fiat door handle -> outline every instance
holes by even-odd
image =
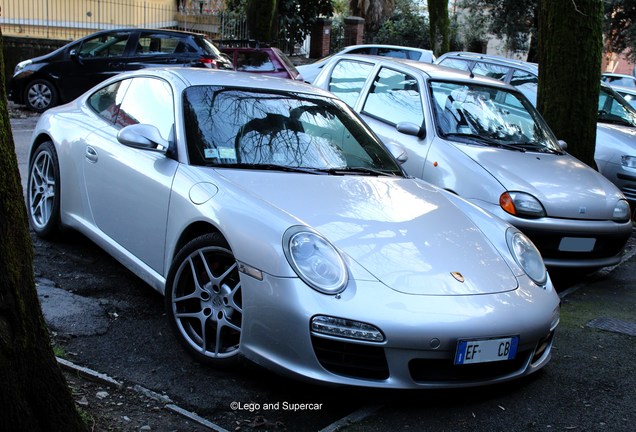
[[[91,146],[86,146],[85,156],[88,161],[92,163],[96,163],[98,160],[98,154],[96,150]]]

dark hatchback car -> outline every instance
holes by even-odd
[[[291,61],[280,49],[273,47],[268,47],[252,46],[248,47],[242,46],[237,47],[220,45],[220,50],[230,58],[234,66],[235,70],[240,71],[279,77],[302,81],[303,79],[299,72]]]
[[[23,61],[17,65],[9,85],[9,99],[19,104],[23,104],[34,111],[41,112],[53,106],[70,101],[100,82],[120,72],[156,66],[189,66],[225,69],[233,69],[231,62],[205,35],[172,30],[146,29],[119,29],[98,32],[72,42],[46,55]]]

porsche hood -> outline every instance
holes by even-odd
[[[442,192],[421,181],[399,178],[351,176],[321,176],[266,172],[235,171],[223,170],[222,175],[253,198],[261,200],[268,211],[282,211],[325,236],[349,259],[355,261],[381,282],[394,290],[413,295],[464,295],[485,294],[509,291],[517,288],[517,280],[502,256],[471,219],[448,200]]]

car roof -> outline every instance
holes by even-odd
[[[159,28],[139,28],[135,27],[133,28],[120,28],[103,30],[92,33],[86,36],[94,36],[100,34],[104,34],[120,32],[149,32],[167,34],[189,36],[196,36],[207,37],[205,34],[182,30],[167,29]]]
[[[300,81],[246,72],[189,67],[159,67],[157,68],[147,68],[135,71],[123,72],[107,81],[111,82],[123,78],[153,75],[174,82],[180,82],[183,87],[207,85],[245,88],[308,93],[334,98],[333,94]]]
[[[388,66],[395,65],[401,65],[408,68],[414,69],[427,75],[430,79],[439,80],[452,80],[469,82],[473,83],[478,82],[486,85],[502,87],[506,87],[511,90],[515,88],[496,79],[480,75],[472,74],[462,70],[448,67],[441,65],[426,63],[413,60],[371,55],[345,54],[334,58],[332,61],[340,61],[344,59],[351,59],[361,61],[371,62]]]
[[[402,49],[419,51],[424,52],[431,52],[431,50],[421,48],[406,46],[395,45],[385,44],[359,44],[355,45],[350,45],[343,48],[343,50],[347,49],[362,48],[389,48]]]
[[[473,60],[483,60],[501,64],[512,67],[515,67],[532,71],[538,70],[538,64],[521,60],[512,59],[495,55],[470,52],[447,52],[439,57],[436,62],[437,64],[447,58],[461,58]]]
[[[603,72],[602,75],[603,76],[619,77],[624,78],[628,78],[636,80],[636,77],[632,75],[626,74],[615,73],[609,72]]]

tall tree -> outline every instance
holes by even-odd
[[[603,40],[602,38],[603,6],[602,0],[570,0],[566,1],[541,1],[539,19],[539,67],[538,108],[557,136],[568,143],[568,150],[571,154],[592,167],[596,167],[594,159],[598,102],[599,98]]]
[[[278,15],[280,29],[284,32],[285,36],[290,40],[292,50],[295,43],[303,40],[311,31],[313,26],[319,17],[330,17],[333,13],[333,5],[331,0],[278,0],[279,6]]]
[[[606,44],[609,51],[617,53],[624,53],[631,61],[636,63],[636,0],[605,0],[605,34]]]
[[[375,34],[382,24],[383,20],[391,15],[394,9],[394,0],[350,0],[349,5],[351,15],[361,17],[365,19],[365,31],[372,34]]]
[[[461,0],[458,5],[469,12],[469,19],[475,21],[477,16],[487,31],[504,40],[506,49],[513,52],[523,52],[528,51],[528,61],[537,62],[537,24],[539,0]]]
[[[276,25],[276,19],[278,16],[278,0],[248,0],[246,8],[248,33],[250,38],[262,42],[271,42],[275,40],[277,32]]]
[[[448,10],[448,0],[428,0],[429,23],[430,41],[432,49],[437,56],[449,51],[450,47],[450,22]]]
[[[49,334],[42,315],[33,277],[33,250],[29,232],[19,173],[7,107],[2,50],[2,36],[0,32],[0,236],[0,326],[0,431],[83,431],[88,429],[77,412],[72,397],[57,363],[50,344]]]

